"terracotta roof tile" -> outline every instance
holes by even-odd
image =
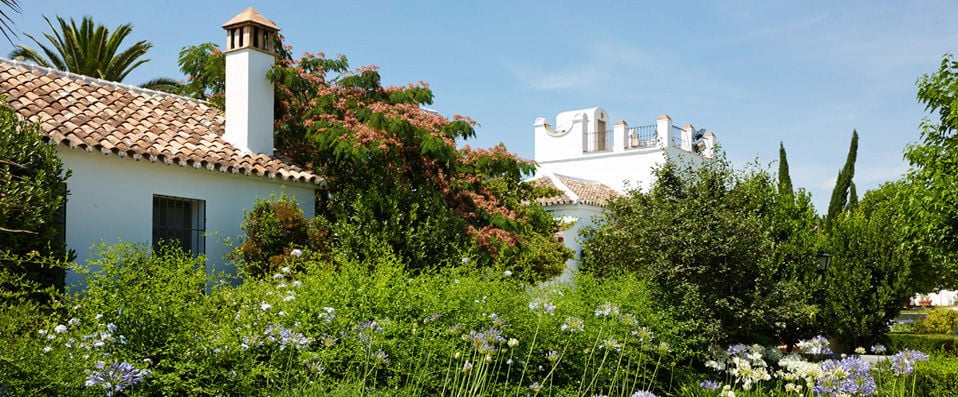
[[[276,156],[269,156],[241,151],[221,138],[226,128],[223,112],[203,102],[179,96],[86,77],[0,58],[0,94],[5,95],[7,104],[25,118],[32,121],[40,121],[41,129],[48,139],[72,148],[92,149],[121,156],[205,169],[318,184],[325,183],[322,177]]]
[[[540,198],[535,201],[541,205],[546,206],[576,204],[582,204],[600,207],[604,207],[610,200],[622,196],[617,191],[601,183],[572,177],[555,174],[553,179],[563,186],[558,186],[549,176],[545,176],[529,181],[538,185],[552,187],[564,192],[559,195],[551,197]],[[578,200],[575,200],[566,193],[566,190],[570,191],[576,196],[578,196]]]

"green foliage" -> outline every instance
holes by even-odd
[[[207,42],[200,45],[183,48],[180,53],[178,63],[182,72],[188,76],[188,80],[180,87],[180,94],[194,98],[207,101],[221,110],[225,108],[225,55],[215,44]]]
[[[57,16],[58,26],[54,25],[48,18],[44,17],[52,32],[43,34],[50,45],[46,45],[30,34],[26,34],[40,49],[39,51],[21,44],[9,55],[13,59],[30,61],[42,66],[107,80],[121,82],[131,71],[150,59],[141,59],[152,46],[147,40],[140,41],[125,49],[121,50],[120,46],[124,40],[132,31],[132,25],[128,24],[119,25],[111,32],[107,27],[95,23],[92,17],[84,17],[79,25],[71,18],[69,22]]]
[[[950,308],[938,308],[928,312],[928,316],[925,318],[916,322],[913,328],[913,332],[924,334],[947,334],[958,335],[958,310],[954,310]]]
[[[932,356],[930,361],[918,364],[916,368],[917,379],[915,387],[916,395],[932,397],[954,397],[958,396],[958,357],[940,357]]]
[[[923,351],[933,356],[937,355],[941,355],[953,357],[958,357],[958,340],[952,335],[939,335],[929,334],[925,335],[915,334],[906,334],[892,333],[886,335],[888,342],[888,348],[892,351],[899,351],[909,349]]]
[[[919,292],[930,292],[940,288],[957,288],[958,274],[958,189],[958,142],[955,138],[958,127],[958,65],[951,54],[945,54],[937,72],[924,75],[918,80],[918,100],[925,105],[927,110],[938,116],[937,120],[923,119],[920,125],[920,141],[907,146],[905,156],[911,164],[906,180],[912,187],[907,202],[907,218],[912,221],[907,224],[908,244],[922,258],[920,271],[916,271],[922,279]]]
[[[684,321],[697,321],[696,327],[703,335],[716,341],[732,340],[753,341],[792,341],[815,334],[814,324],[817,312],[813,299],[815,259],[815,239],[812,233],[815,217],[808,195],[800,191],[795,194],[779,194],[770,175],[761,169],[737,173],[723,160],[714,160],[697,169],[682,169],[670,163],[657,173],[657,181],[648,193],[636,191],[610,204],[604,224],[589,232],[584,249],[584,270],[603,276],[625,270],[649,279],[658,289],[658,298],[672,305],[671,313]]]
[[[138,395],[374,395],[530,394],[530,385],[538,381],[543,394],[630,394],[636,390],[668,391],[673,375],[684,371],[671,362],[684,363],[694,355],[684,337],[693,330],[659,309],[648,285],[629,276],[600,279],[584,276],[573,285],[531,288],[524,282],[492,270],[458,266],[413,275],[388,253],[361,263],[339,253],[326,260],[303,259],[266,279],[248,279],[240,285],[206,278],[202,258],[193,259],[186,253],[163,249],[151,254],[149,248],[125,244],[99,250],[98,258],[82,271],[90,287],[82,294],[58,297],[49,311],[25,304],[0,307],[0,388],[13,395],[102,395],[103,389],[83,384],[96,370],[96,363],[129,363],[139,370],[149,371],[140,385],[130,385],[123,393]]]
[[[39,287],[48,286],[63,287],[64,275],[62,267],[43,265],[44,261],[34,259],[49,257],[66,257],[65,245],[62,236],[64,226],[59,220],[65,205],[67,192],[65,180],[69,177],[69,171],[64,171],[62,162],[56,155],[55,147],[45,142],[41,134],[39,125],[21,119],[14,111],[3,105],[0,109],[0,271],[24,275],[27,280],[39,283]],[[10,286],[4,283],[4,290]]]
[[[779,160],[778,181],[778,190],[780,194],[791,194],[794,190],[791,181],[785,148],[783,143],[780,142]]]
[[[903,249],[904,236],[900,226],[903,221],[901,202],[901,184],[887,183],[878,189],[868,192],[858,208],[850,212],[837,215],[824,238],[824,250],[833,254],[832,263],[826,278],[829,287],[826,291],[824,316],[831,336],[837,337],[848,346],[867,346],[888,330],[888,324],[895,319],[913,294],[911,274],[911,260],[909,252]]]
[[[11,33],[15,38],[16,34],[13,28],[13,23],[11,13],[21,13],[21,9],[19,4],[19,0],[0,0],[0,19],[0,31],[8,41],[12,44]]]
[[[839,173],[831,197],[826,218],[827,224],[830,224],[839,214],[848,209],[849,197],[850,190],[853,185],[853,181],[855,170],[855,164],[857,156],[858,142],[858,135],[856,130],[853,130],[851,141],[845,164]],[[857,202],[857,196],[854,200]]]
[[[287,262],[304,255],[321,255],[327,251],[329,231],[325,227],[321,218],[307,219],[295,200],[284,193],[269,200],[257,200],[251,211],[245,214],[241,226],[246,236],[233,255],[242,260],[244,273],[252,277],[261,278],[273,275]],[[294,259],[293,249],[299,249]]]

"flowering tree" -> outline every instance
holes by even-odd
[[[516,274],[534,280],[558,274],[569,254],[552,236],[558,226],[540,206],[528,205],[538,191],[522,183],[522,178],[534,171],[534,163],[518,159],[501,144],[486,150],[456,144],[475,135],[474,121],[461,115],[449,119],[422,107],[432,103],[433,95],[426,83],[383,87],[376,66],[350,70],[345,56],[328,58],[321,54],[306,54],[295,60],[284,46],[270,75],[276,90],[276,149],[296,162],[326,176],[330,192],[317,200],[317,213],[331,221],[333,238],[359,256],[382,254],[383,248],[407,260],[410,266],[420,268],[469,257],[487,266],[496,262],[521,267]],[[180,63],[189,80],[184,93],[213,99],[222,98],[221,71],[223,54],[208,44],[183,50]]]

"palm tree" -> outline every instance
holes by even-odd
[[[121,51],[119,46],[132,30],[132,25],[128,24],[119,25],[112,32],[105,26],[95,23],[91,17],[84,17],[78,27],[72,17],[69,22],[58,16],[59,30],[44,16],[53,33],[43,33],[50,46],[44,44],[30,34],[24,34],[40,47],[40,51],[20,44],[10,55],[12,59],[31,61],[39,65],[106,80],[120,82],[134,69],[150,60],[142,58],[153,45],[147,40],[140,41]],[[162,78],[152,80],[142,86],[146,88],[152,88],[168,91],[174,91],[179,84],[174,80]]]
[[[0,0],[0,26],[0,32],[12,45],[13,43],[10,36],[12,33],[15,37],[17,35],[13,30],[13,23],[11,15],[7,12],[20,13],[21,11],[18,0]]]

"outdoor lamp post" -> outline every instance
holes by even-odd
[[[818,269],[821,273],[825,273],[829,269],[832,257],[833,256],[820,250],[817,256],[818,262]]]

